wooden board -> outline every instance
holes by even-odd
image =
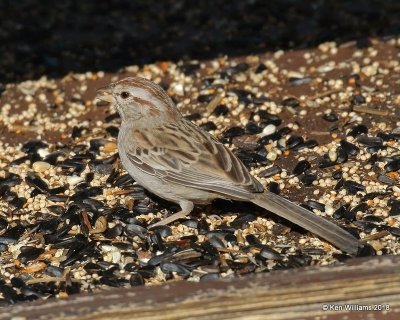
[[[354,319],[400,319],[400,256],[379,256],[381,257],[354,259],[343,265],[327,267],[312,267],[279,271],[255,275],[229,281],[220,281],[193,283],[181,281],[158,286],[115,289],[91,295],[85,294],[72,296],[67,300],[55,299],[44,302],[21,304],[2,310],[0,319],[54,319],[82,320],[97,319],[218,319]]]

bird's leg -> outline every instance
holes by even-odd
[[[168,217],[163,219],[160,221],[149,226],[149,229],[152,228],[163,225],[166,225],[170,223],[179,219],[183,218],[189,214],[190,214],[194,207],[194,206],[193,202],[187,201],[183,201],[179,202],[179,204],[181,208],[182,209],[178,212]]]

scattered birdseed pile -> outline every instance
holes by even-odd
[[[400,160],[400,37],[382,42],[373,40],[363,48],[356,47],[355,43],[325,43],[314,49],[275,53],[231,59],[221,58],[208,61],[162,62],[141,67],[130,66],[113,75],[102,72],[80,74],[72,73],[61,79],[46,78],[7,85],[0,101],[0,306],[18,302],[124,286],[153,285],[176,280],[203,281],[310,265],[327,265],[346,260],[349,256],[287,221],[249,204],[221,201],[196,210],[188,219],[150,231],[146,227],[179,208],[150,194],[129,177],[119,163],[116,141],[120,119],[113,107],[94,100],[96,89],[118,79],[133,75],[143,76],[160,83],[174,100],[184,115],[228,145],[267,189],[280,194],[335,222],[370,244],[360,255],[400,254],[399,238],[400,194],[399,178]]]

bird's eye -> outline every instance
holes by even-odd
[[[126,99],[130,96],[129,92],[123,91],[120,95],[122,99]]]

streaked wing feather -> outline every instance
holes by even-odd
[[[202,131],[189,121],[183,119],[176,124],[172,124],[146,132],[142,130],[139,135],[144,138],[134,142],[134,147],[128,150],[128,157],[136,167],[149,174],[157,176],[165,181],[199,189],[217,192],[230,197],[248,200],[252,192],[264,192],[261,184],[251,176],[247,169],[233,153],[207,133]],[[141,140],[146,142],[141,145]]]

